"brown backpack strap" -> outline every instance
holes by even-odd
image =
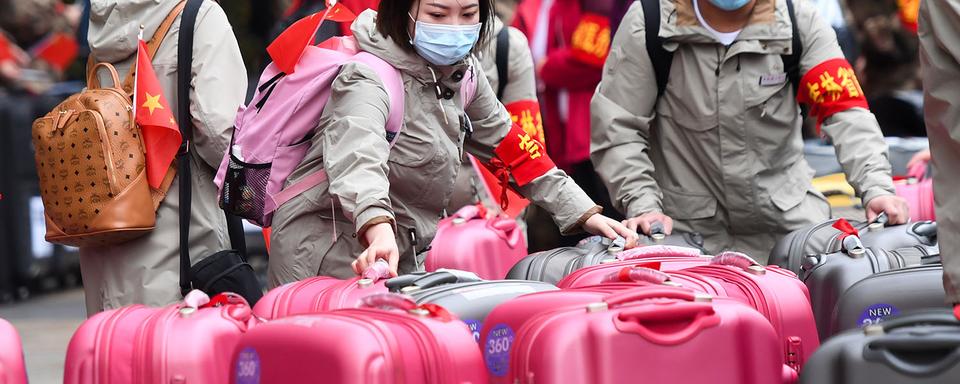
[[[151,59],[155,57],[156,52],[169,31],[170,28],[185,7],[186,0],[182,0],[173,8],[157,29],[150,40],[146,44]],[[136,65],[132,65],[123,83],[122,88],[130,95],[132,95],[134,78],[136,70]]]

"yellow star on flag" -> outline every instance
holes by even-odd
[[[146,92],[145,93],[147,101],[141,106],[149,109],[149,113],[152,115],[155,109],[160,108],[158,109],[163,109],[163,106],[159,102],[160,94],[153,96]]]

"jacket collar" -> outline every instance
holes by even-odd
[[[739,52],[750,52],[783,54],[788,53],[792,36],[792,26],[785,0],[757,0],[757,4],[746,26],[738,36],[732,48]],[[659,36],[667,40],[663,46],[668,50],[675,50],[680,43],[690,43],[719,44],[714,37],[698,22],[692,2],[697,0],[673,0],[666,2],[661,2],[661,23]]]

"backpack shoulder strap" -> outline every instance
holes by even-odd
[[[506,87],[508,83],[509,65],[509,51],[510,47],[509,40],[509,27],[504,25],[500,32],[498,33],[496,42],[497,46],[495,54],[495,61],[498,77],[498,84],[497,95],[498,99],[502,99]]]
[[[190,110],[190,86],[192,78],[192,56],[194,29],[197,15],[202,4],[203,0],[188,0],[188,6],[181,19],[178,39],[177,66],[177,122],[183,138],[177,156],[179,187],[179,251],[180,271],[179,284],[184,297],[191,289],[189,242],[192,194],[189,145],[192,140],[193,128]]]
[[[404,108],[404,98],[405,96],[403,82],[399,70],[375,55],[365,52],[360,52],[353,58],[357,61],[367,65],[377,73],[384,85],[389,99],[390,108],[388,114],[386,125],[387,135],[388,140],[392,145],[400,131],[403,124]]]
[[[147,43],[147,50],[151,59],[152,60],[172,25],[183,10],[186,5],[186,0],[182,0],[171,10],[167,16],[161,23],[151,38]],[[137,67],[132,65],[123,83],[122,87],[128,94],[132,94],[134,79]]]
[[[801,68],[800,63],[803,52],[803,46],[800,38],[794,3],[793,0],[786,0],[786,3],[792,27],[792,52],[788,55],[781,55],[785,72],[790,82],[793,85],[795,93],[799,90],[801,77],[800,70]]]
[[[655,77],[657,84],[658,98],[663,94],[666,88],[670,73],[671,64],[672,65],[673,53],[668,51],[663,48],[663,39],[659,38],[660,22],[660,0],[640,0],[643,8],[645,25],[645,35],[646,49],[650,58],[655,73]]]

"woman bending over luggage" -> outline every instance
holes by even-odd
[[[360,49],[382,59],[400,71],[405,93],[403,129],[392,149],[385,135],[390,99],[384,84],[371,67],[356,63],[345,64],[331,86],[332,92],[308,153],[288,180],[288,185],[323,168],[330,179],[286,202],[274,213],[269,266],[270,287],[319,274],[344,278],[360,272],[380,258],[389,261],[392,273],[415,271],[430,243],[446,207],[461,164],[461,155],[465,149],[530,200],[548,210],[565,233],[581,230],[613,238],[619,235],[635,241],[637,233],[600,214],[600,208],[562,171],[549,160],[541,144],[514,125],[471,53],[478,50],[491,26],[492,4],[491,0],[394,0],[381,3],[379,13],[369,10],[361,14],[351,27]]]

